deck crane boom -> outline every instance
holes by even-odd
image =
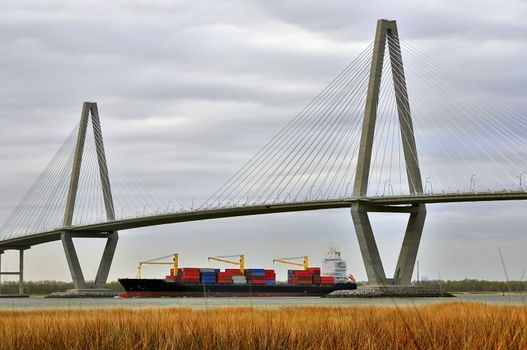
[[[173,265],[173,272],[171,272],[171,277],[177,276],[178,270],[178,253],[175,253],[175,254],[162,257],[156,258],[150,260],[144,261],[138,263],[136,277],[141,280],[141,270],[143,265]],[[163,261],[157,261],[159,260],[168,258],[173,256],[173,260],[171,262]]]
[[[240,271],[243,275],[244,273],[245,256],[242,254],[238,255],[222,256],[208,257],[208,261],[212,260],[221,262],[240,266]],[[228,260],[225,258],[232,258],[235,257],[239,257],[239,261],[236,261]]]
[[[309,258],[308,256],[302,256],[300,257],[292,257],[275,259],[274,258],[273,263],[281,263],[286,264],[303,267],[304,270],[308,270]],[[297,259],[303,259],[303,263],[288,261],[289,260],[295,260]]]

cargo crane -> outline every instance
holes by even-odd
[[[224,256],[208,257],[208,261],[212,260],[221,262],[240,266],[240,271],[243,275],[244,273],[245,256],[242,254],[238,255]],[[239,257],[239,261],[236,261],[228,260],[225,258],[232,258],[235,257]]]
[[[309,257],[307,256],[303,256],[299,257],[293,257],[274,259],[272,264],[277,263],[287,264],[291,265],[303,267],[304,270],[308,270]],[[303,263],[294,262],[292,261],[287,261],[290,260],[295,260],[297,259],[303,259]]]
[[[136,275],[137,279],[141,279],[141,270],[143,265],[173,265],[173,270],[171,273],[171,277],[177,276],[178,270],[178,253],[175,254],[161,257],[160,257],[145,261],[139,262],[137,267],[137,271]],[[173,256],[173,260],[171,262],[161,261],[157,261],[159,260],[168,258]]]

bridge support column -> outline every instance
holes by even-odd
[[[19,282],[18,284],[19,294],[22,295],[24,294],[24,251],[25,250],[21,249],[19,251]]]
[[[113,232],[108,237],[98,270],[95,280],[95,287],[100,289],[105,287],[107,280],[109,272],[116,248],[118,240],[118,232]]]
[[[351,209],[351,213],[357,237],[367,274],[368,280],[371,284],[380,285],[386,285],[386,277],[371,225],[369,219],[367,209],[365,205],[361,203],[353,203]]]
[[[421,204],[410,207],[384,206],[375,207],[367,203],[368,187],[375,130],[385,51],[387,44],[392,72],[392,77],[399,121],[400,130],[408,182],[408,190],[411,195],[423,194],[423,189],[412,120],[400,48],[397,26],[396,21],[378,20],[377,25],[370,75],[358,156],[354,187],[354,197],[366,200],[352,205],[351,212],[361,251],[370,283],[382,285],[387,284],[405,285],[410,283],[426,215],[425,205]],[[386,278],[368,215],[370,211],[391,212],[408,212],[410,216],[399,257],[394,277],[390,279]]]
[[[426,206],[421,204],[416,206],[416,211],[410,214],[410,216],[403,241],[396,268],[393,280],[394,284],[405,285],[410,285],[417,256],[419,246],[426,216]]]
[[[366,204],[360,202],[352,204],[351,213],[366,271],[369,283],[373,285],[410,285],[425,220],[426,216],[426,207],[422,204],[409,207],[370,207]],[[368,215],[368,212],[394,212],[411,213],[407,226],[394,275],[393,278],[386,278],[385,272]]]
[[[61,238],[70,272],[75,289],[86,289],[90,288],[101,289],[105,287],[118,240],[118,232],[114,232],[102,235],[96,235],[92,233],[88,234],[82,234],[66,231],[62,233]],[[73,240],[74,237],[85,238],[106,238],[107,240],[95,279],[94,285],[88,285],[85,280],[79,260],[76,251]]]
[[[115,220],[115,212],[105,151],[97,103],[92,102],[84,102],[81,114],[81,119],[77,139],[70,180],[69,188],[64,216],[64,227],[68,228],[72,226],[79,183],[88,123],[91,118],[94,136],[101,187],[105,208],[107,221],[111,221]],[[75,233],[75,237],[93,237],[108,238],[105,247],[95,280],[95,288],[104,288],[106,283],[118,240],[118,232],[107,232],[100,236],[93,232],[84,234]],[[73,282],[76,289],[84,289],[87,287],[73,242],[71,232],[65,231],[61,237]]]
[[[61,238],[62,244],[65,252],[66,258],[72,279],[75,289],[86,289],[87,287],[78,258],[75,247],[73,242],[71,233],[67,232],[62,232]]]
[[[23,295],[24,293],[24,250],[31,248],[27,246],[14,246],[10,247],[3,247],[3,249],[8,250],[19,250],[19,267],[18,271],[9,271],[1,272],[1,256],[4,254],[5,250],[0,250],[0,277],[3,275],[18,275],[19,279],[18,280],[18,289],[19,295]]]
[[[1,260],[2,256],[4,253],[4,251],[2,250],[0,250],[0,295],[1,293],[1,285],[2,267]]]

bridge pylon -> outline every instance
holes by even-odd
[[[389,54],[395,95],[408,182],[410,194],[422,194],[423,190],[411,115],[396,22],[382,19],[377,22],[376,33],[364,116],[354,187],[354,198],[365,198],[351,205],[351,213],[361,252],[370,284],[379,285],[410,285],[426,214],[426,208],[424,204],[418,204],[407,206],[372,205],[368,204],[367,197],[368,184],[379,98],[385,50],[387,44]],[[368,215],[369,212],[384,212],[409,213],[410,216],[393,278],[387,278],[382,263]]]
[[[118,239],[118,231],[101,232],[99,235],[93,233],[85,234],[68,230],[72,226],[74,214],[84,150],[86,139],[86,134],[90,117],[92,122],[101,187],[107,220],[112,221],[116,219],[106,157],[97,103],[91,102],[84,102],[83,105],[74,156],[64,216],[64,230],[61,235],[61,239],[74,285],[76,289],[87,289],[88,287],[83,274],[72,238],[77,237],[95,237],[106,238],[107,241],[95,279],[95,288],[102,288],[105,286],[116,247]]]

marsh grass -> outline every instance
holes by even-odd
[[[527,349],[527,308],[520,306],[475,304],[469,303],[449,303],[432,305],[395,307],[297,307],[273,309],[251,308],[218,308],[206,310],[195,310],[187,308],[63,310],[0,311],[0,349],[238,349]]]

